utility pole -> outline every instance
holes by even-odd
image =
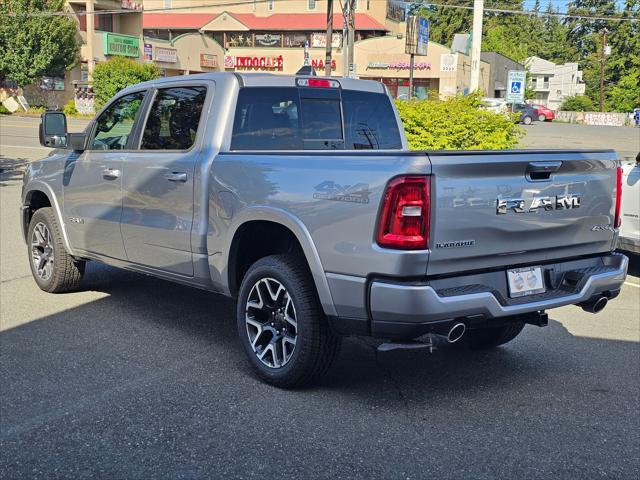
[[[356,0],[350,0],[349,15],[349,24],[348,28],[349,38],[348,48],[349,66],[349,76],[355,75],[354,56],[355,32],[355,4]]]
[[[355,7],[355,0],[342,0],[343,20],[343,77],[350,77],[350,68],[353,63],[354,55],[355,25],[355,15],[354,11]]]
[[[604,111],[604,87],[605,65],[605,58],[606,38],[607,30],[605,27],[602,31],[601,53],[600,66],[600,74],[599,97],[599,111],[602,112]]]
[[[85,17],[86,27],[86,33],[88,57],[87,62],[87,70],[89,79],[92,80],[92,77],[95,66],[95,62],[93,52],[93,46],[95,34],[95,29],[94,0],[86,0],[86,13]]]
[[[331,76],[332,52],[333,23],[333,0],[327,0],[327,16],[326,39],[326,44],[325,67],[325,76]]]
[[[470,91],[471,92],[478,90],[480,82],[480,68],[482,31],[484,4],[484,0],[474,0],[473,13],[472,39],[471,54],[471,66]]]

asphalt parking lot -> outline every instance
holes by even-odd
[[[233,302],[222,297],[96,264],[89,264],[82,291],[64,295],[46,294],[38,290],[29,273],[25,246],[20,238],[18,212],[22,164],[48,153],[37,145],[37,119],[0,118],[0,479],[42,478],[362,478],[639,478],[640,468],[640,259],[632,258],[631,271],[619,297],[597,316],[571,306],[551,311],[548,328],[528,327],[514,342],[490,352],[473,352],[447,346],[430,355],[418,350],[377,353],[374,340],[348,338],[330,374],[318,387],[288,392],[262,384],[251,375],[236,338]],[[633,128],[601,127],[597,136],[576,126],[534,123],[523,142],[525,147],[588,147],[604,138],[623,153],[640,150],[640,137]]]

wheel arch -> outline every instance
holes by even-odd
[[[70,255],[73,255],[71,247],[69,243],[61,208],[57,198],[50,186],[42,182],[34,182],[24,189],[22,204],[22,228],[23,238],[26,243],[30,220],[34,213],[40,208],[51,207],[59,224],[62,235],[64,247]]]
[[[226,258],[223,263],[226,269],[222,274],[228,293],[235,297],[238,292],[242,277],[251,264],[267,255],[283,253],[297,248],[303,254],[313,278],[317,292],[325,314],[332,315],[336,314],[325,273],[318,253],[308,230],[301,221],[290,213],[279,209],[257,207],[248,209],[240,213],[229,233],[228,247],[225,251]],[[262,237],[257,237],[260,242],[248,255],[243,256],[242,252],[250,245],[261,232]]]

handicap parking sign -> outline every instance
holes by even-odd
[[[524,103],[524,95],[526,76],[526,71],[508,71],[506,98],[508,103]]]

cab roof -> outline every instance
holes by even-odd
[[[241,86],[254,87],[296,87],[296,79],[303,78],[312,78],[321,79],[325,78],[337,81],[342,89],[365,91],[376,93],[386,93],[383,84],[377,81],[356,79],[340,77],[329,77],[298,75],[280,75],[265,73],[221,72],[206,73],[185,75],[177,76],[165,77],[137,84],[127,88],[123,92],[131,90],[137,90],[142,87],[150,88],[160,86],[166,86],[173,83],[202,80],[217,81],[234,81],[239,82]]]

